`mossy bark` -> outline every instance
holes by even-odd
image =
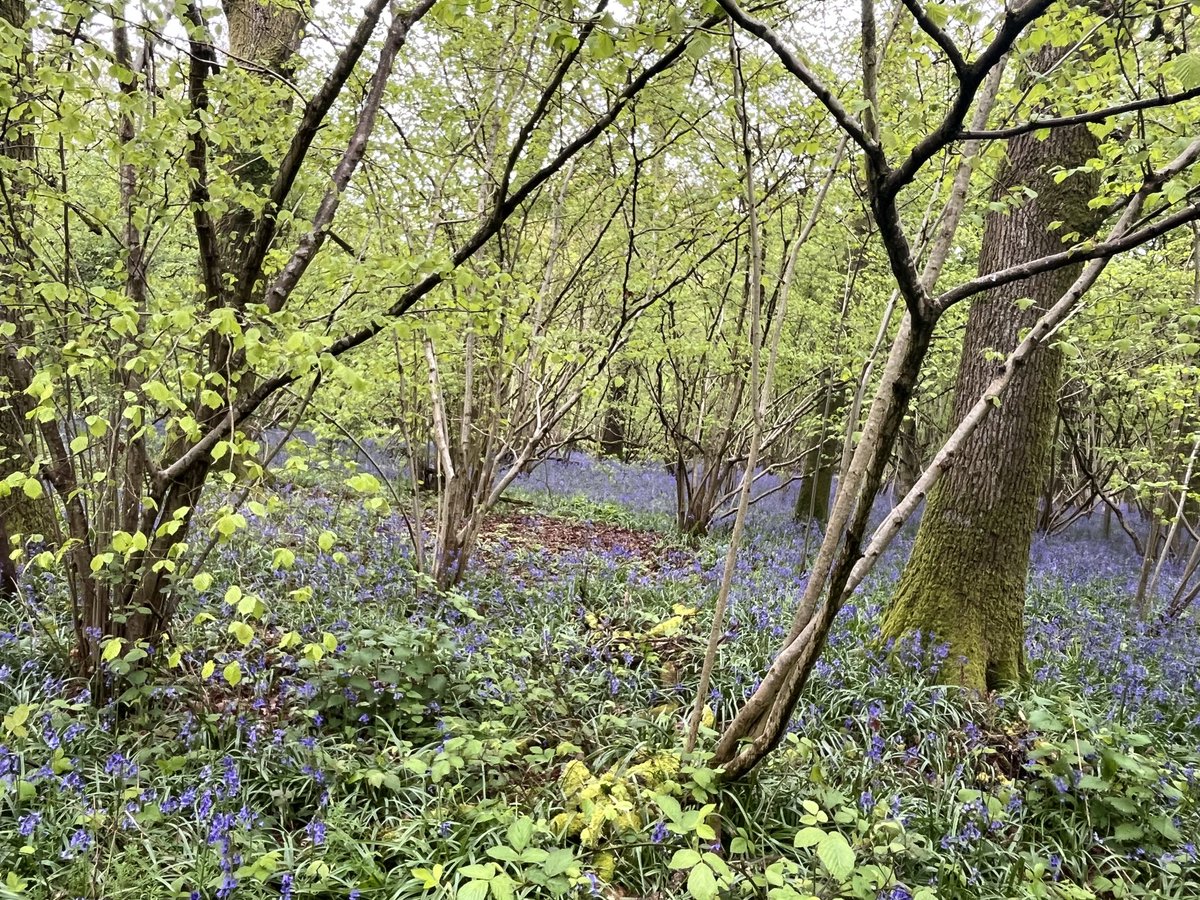
[[[1048,346],[1037,350],[1013,380],[1002,401],[966,443],[954,465],[931,493],[913,550],[883,624],[885,638],[918,630],[948,644],[951,652],[941,671],[942,679],[983,691],[1018,682],[1023,677],[1023,610],[1031,541],[1037,518],[1039,496],[1047,480],[1057,397],[1061,379],[1061,353]],[[1079,167],[1094,156],[1098,144],[1085,125],[1054,130],[1043,140],[1031,134],[1014,139],[997,181],[995,201],[1011,197],[1017,187],[1026,186],[1037,194],[1006,213],[988,213],[978,267],[981,275],[1061,250],[1064,234],[1090,235],[1097,223],[1087,204],[1099,187],[1096,176],[1076,173],[1057,184],[1052,171]],[[1015,347],[1021,333],[1067,290],[1079,273],[1078,265],[1038,276],[983,294],[970,308],[955,391],[955,420],[960,421],[996,374],[995,350],[1005,355]],[[1034,63],[1046,67],[1054,61],[1045,52]]]

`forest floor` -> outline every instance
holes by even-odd
[[[1032,680],[1020,693],[978,699],[938,684],[938,671],[955,663],[931,640],[881,645],[877,620],[908,549],[902,540],[839,619],[782,747],[746,782],[722,786],[702,752],[767,667],[805,577],[805,550],[816,542],[791,520],[792,490],[769,495],[752,513],[698,753],[682,753],[681,720],[690,701],[724,554],[725,530],[689,548],[670,535],[671,481],[660,469],[579,459],[546,465],[520,481],[513,494],[530,506],[506,507],[490,520],[473,570],[458,590],[439,598],[414,571],[402,518],[369,511],[328,484],[278,486],[245,510],[250,526],[214,552],[205,578],[187,588],[179,631],[136,670],[116,677],[121,699],[97,710],[69,674],[63,588],[49,572],[30,576],[25,603],[6,613],[0,648],[0,898],[347,898],[674,897],[863,898],[1050,898],[1200,898],[1200,633],[1193,618],[1166,629],[1146,627],[1126,614],[1138,563],[1123,538],[1099,536],[1097,522],[1037,542],[1029,588],[1026,645]],[[246,596],[261,601],[264,612],[242,631]]]

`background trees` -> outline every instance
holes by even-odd
[[[666,465],[674,481],[676,529],[693,542],[725,527],[736,510],[799,483],[796,517],[815,520],[792,628],[763,683],[731,722],[717,750],[730,775],[747,772],[780,738],[834,616],[944,471],[886,630],[933,630],[966,658],[962,681],[989,688],[1019,672],[1020,617],[1030,536],[1097,514],[1127,533],[1145,559],[1142,607],[1176,616],[1195,598],[1197,278],[1194,126],[1200,76],[1189,22],[1147,3],[1078,6],[1031,0],[1012,8],[865,3],[853,25],[805,1],[751,14],[731,1],[695,11],[653,1],[622,8],[424,0],[409,7],[305,8],[239,1],[221,7],[5,6],[3,213],[5,527],[13,550],[65,579],[82,671],[96,677],[104,656],[168,642],[179,600],[205,581],[208,551],[249,527],[245,511],[272,465],[305,465],[294,436],[313,434],[368,460],[343,485],[374,512],[402,511],[412,567],[443,593],[463,583],[481,537],[513,482],[548,456],[578,447]],[[254,598],[238,605],[240,634],[262,611]],[[879,521],[887,482],[895,506]]]

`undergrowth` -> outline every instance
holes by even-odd
[[[1029,603],[1029,656],[1035,678],[1024,694],[979,700],[937,684],[946,651],[927,641],[882,646],[876,628],[890,585],[881,578],[842,615],[782,746],[745,782],[723,786],[702,752],[682,754],[681,721],[697,674],[721,552],[719,537],[692,551],[664,544],[654,560],[617,550],[543,553],[525,546],[498,546],[458,593],[438,598],[411,567],[401,526],[325,496],[283,490],[240,539],[219,548],[209,563],[213,581],[189,587],[180,631],[141,659],[113,661],[114,700],[97,710],[71,672],[60,587],[49,573],[28,576],[23,601],[5,610],[0,646],[0,896],[52,898],[492,898],[564,896],[838,898],[1192,898],[1200,895],[1197,689],[1200,665],[1194,622],[1164,634],[1141,629],[1113,611],[1125,599],[1112,581],[1034,580]],[[764,529],[745,553],[702,735],[705,748],[769,661],[803,573],[794,535]],[[561,515],[633,528],[662,520],[603,500],[561,496],[546,502]],[[246,595],[266,610],[249,636],[231,628]],[[292,559],[267,549],[294,546]]]

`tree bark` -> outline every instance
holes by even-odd
[[[804,473],[794,511],[795,520],[819,524],[822,528],[828,522],[833,481],[840,462],[842,445],[841,428],[835,425],[841,411],[846,405],[845,388],[833,385],[831,373],[827,382],[825,406],[819,429],[808,438],[813,442],[804,459]]]
[[[915,415],[911,415],[905,419],[898,436],[894,463],[895,471],[893,486],[893,501],[898,502],[906,496],[920,477],[922,456],[920,448]]]
[[[621,369],[619,374],[620,382],[614,381],[610,390],[599,443],[601,456],[623,460],[626,456],[627,424],[627,404],[628,380],[631,374],[627,366]]]
[[[31,123],[27,114],[12,116],[6,113],[0,120],[0,156],[9,162],[0,169],[6,201],[1,208],[4,214],[0,224],[1,241],[0,248],[0,318],[16,330],[0,350],[0,482],[17,471],[27,472],[33,460],[26,416],[32,406],[30,398],[20,389],[14,368],[17,350],[32,338],[15,308],[22,293],[19,274],[20,262],[16,257],[26,245],[26,233],[32,224],[26,199],[34,157]],[[0,581],[0,594],[8,593],[15,585],[15,568],[11,563],[10,536],[40,534],[51,539],[55,529],[54,511],[48,493],[34,500],[19,489],[0,499],[0,566],[4,573]],[[25,96],[29,65],[32,60],[32,48],[26,39],[23,52],[5,60],[0,76],[9,83],[14,98]],[[0,0],[0,21],[18,31],[25,28],[28,13],[24,0]]]
[[[1023,674],[1023,614],[1026,579],[1039,495],[1047,480],[1057,397],[1061,379],[1061,351],[1041,346],[1014,378],[1002,403],[965,443],[960,457],[931,494],[913,551],[882,626],[886,638],[919,630],[949,644],[950,653],[943,679],[983,691],[1019,681]],[[1094,157],[1098,143],[1084,125],[1053,130],[1044,140],[1027,134],[1012,140],[993,200],[1001,201],[1023,185],[1037,194],[1009,212],[988,213],[978,269],[982,275],[1062,249],[1063,234],[1089,235],[1098,222],[1087,206],[1099,187],[1096,175],[1076,173],[1057,184],[1051,168],[1074,169]],[[1010,353],[1025,330],[1070,287],[1082,268],[1078,264],[1000,287],[980,296],[970,310],[955,391],[955,422],[961,421],[996,374],[995,352]],[[1044,72],[1055,60],[1044,52],[1034,64]],[[1064,223],[1059,230],[1050,230],[1056,220]]]

